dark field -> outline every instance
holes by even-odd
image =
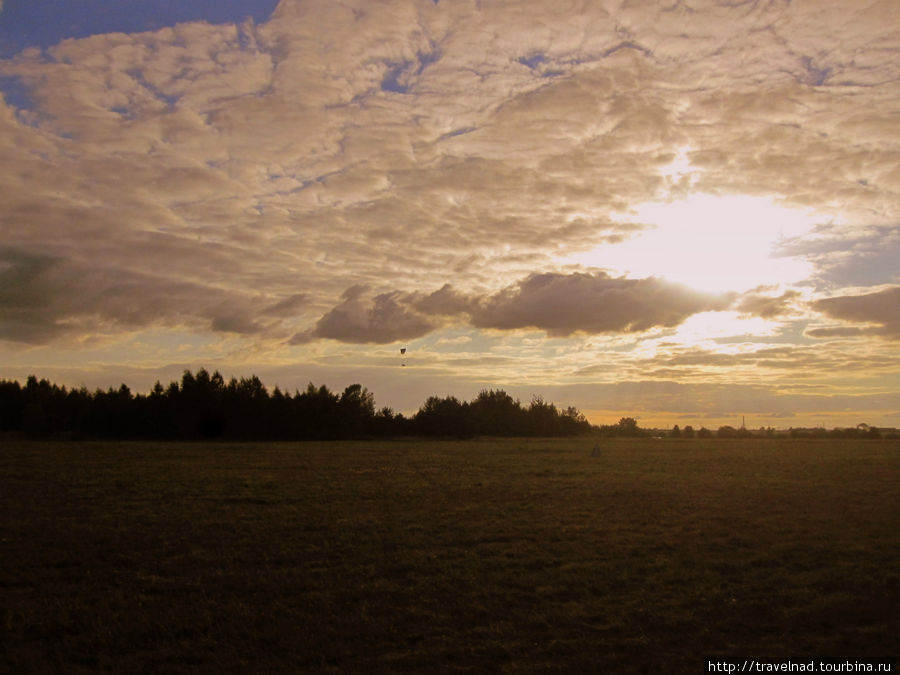
[[[460,442],[421,441],[272,444],[4,443],[0,447],[0,671],[20,673],[101,671],[134,672],[448,671],[700,673],[708,658],[882,658],[896,655],[900,598],[900,441],[604,440],[602,457],[590,457],[593,440],[486,440]]]

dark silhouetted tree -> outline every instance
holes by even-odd
[[[575,406],[569,406],[562,413],[560,417],[560,422],[559,435],[570,436],[586,433],[590,430],[591,426],[584,415]]]
[[[0,431],[21,431],[23,423],[23,416],[25,400],[21,385],[16,381],[5,381],[0,381]]]
[[[526,429],[529,435],[536,436],[553,436],[557,434],[558,430],[558,426],[559,414],[554,404],[548,403],[540,396],[534,396],[526,412]]]
[[[455,396],[442,397],[430,396],[416,414],[413,419],[416,432],[427,436],[450,437],[470,437],[474,432],[468,412],[468,404],[460,402]]]
[[[372,421],[375,415],[375,407],[374,396],[360,384],[354,384],[347,386],[339,399],[337,413],[345,430],[346,435],[353,436],[358,436],[369,433],[372,427]]]
[[[522,434],[522,426],[524,419],[524,412],[519,402],[502,390],[482,390],[475,399],[468,405],[474,430],[476,434],[507,436]]]
[[[634,418],[628,417],[622,417],[616,425],[619,431],[618,435],[628,437],[632,437],[641,435],[641,431],[638,426],[637,422]]]

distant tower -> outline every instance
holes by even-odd
[[[745,416],[742,415],[742,422],[741,429],[746,429],[745,424]]]

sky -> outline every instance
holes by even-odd
[[[502,388],[526,404],[535,396],[579,409],[597,424],[634,416],[641,426],[771,427],[900,426],[900,8],[896,0],[128,0],[2,0],[0,15],[0,378],[23,380],[32,373],[66,386],[150,388],[202,367],[293,391],[311,381],[338,390],[358,381],[375,394],[376,404],[409,414],[433,394],[471,400],[484,388]]]

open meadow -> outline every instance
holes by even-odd
[[[590,456],[595,438],[252,444],[118,443],[1,441],[0,450],[0,592],[3,598],[0,672],[111,672],[701,672],[709,658],[895,658],[900,600],[900,441],[603,439],[601,457]]]

